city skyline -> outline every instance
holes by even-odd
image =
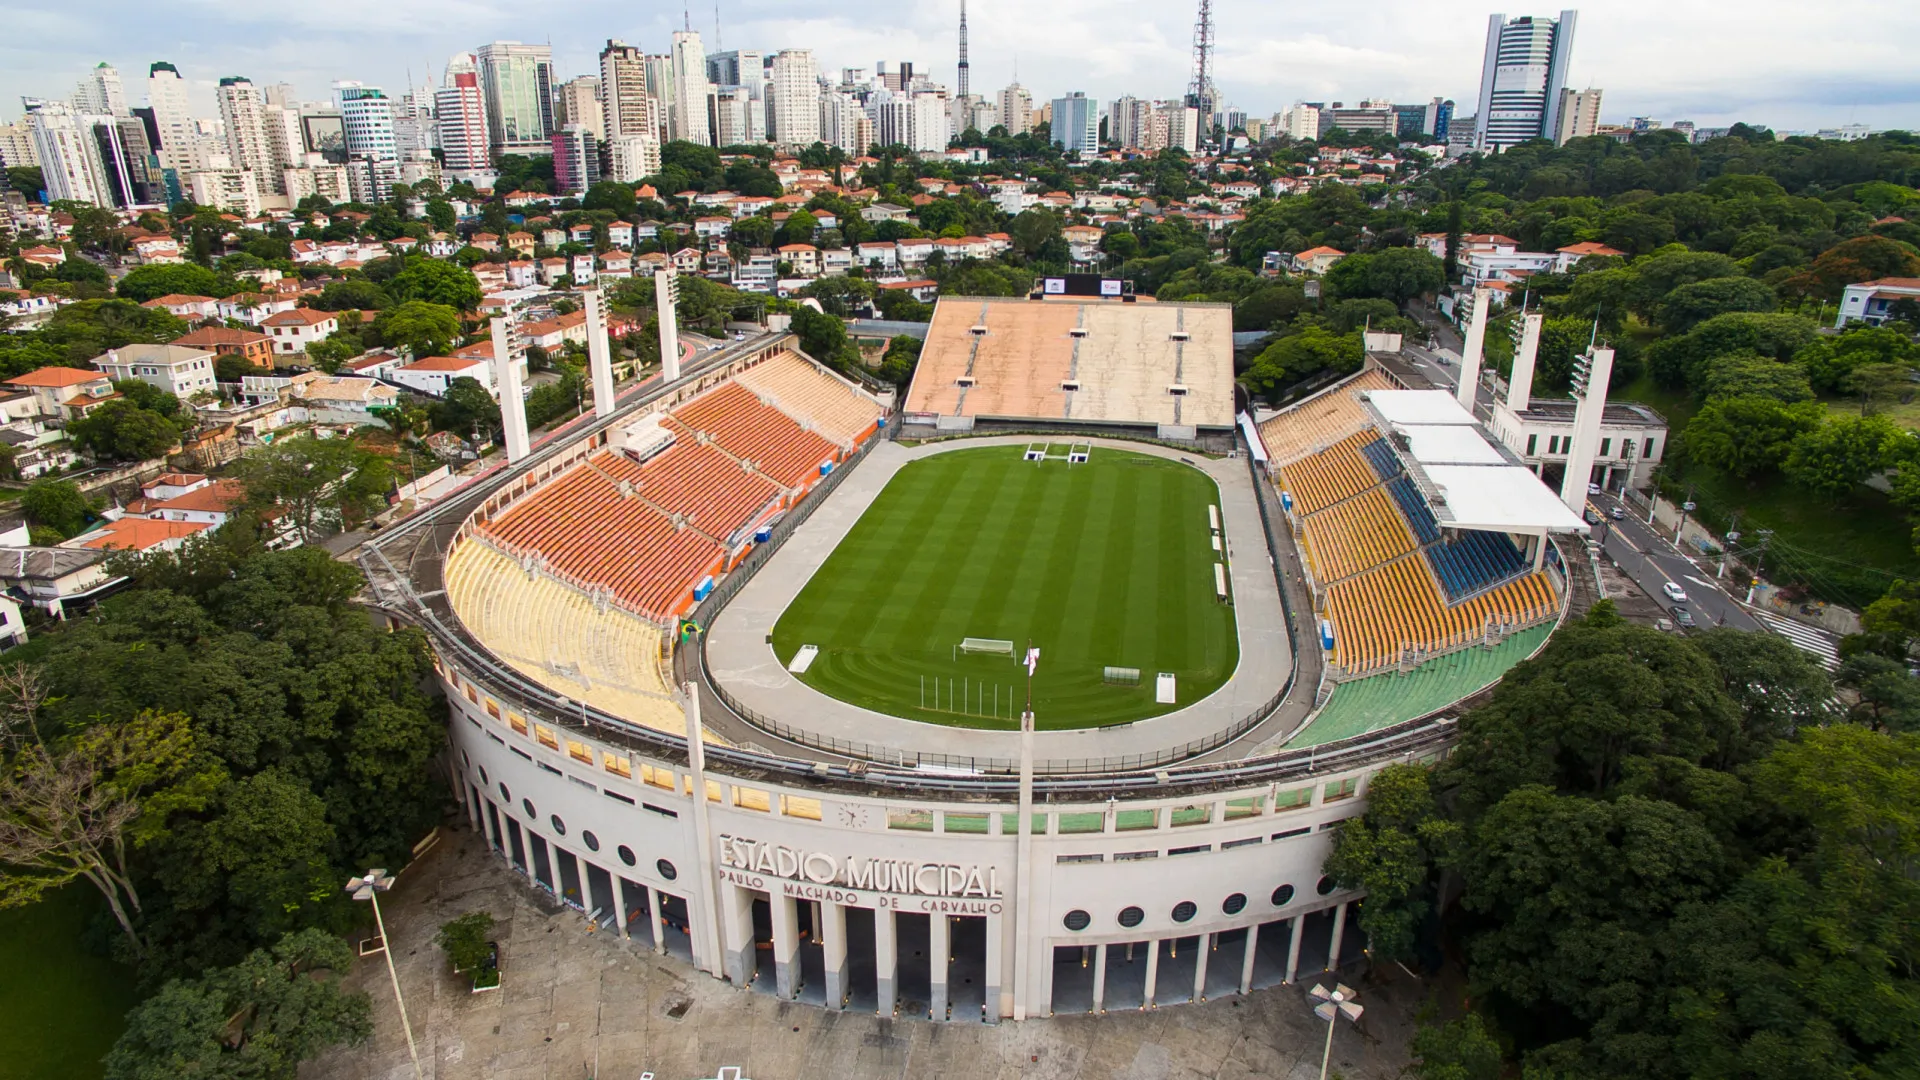
[[[608,3],[570,7],[565,25],[549,27],[493,0],[455,6],[442,0],[388,6],[346,27],[326,12],[292,9],[203,22],[137,11],[104,26],[67,11],[35,9],[3,0],[0,10],[26,31],[0,47],[0,120],[16,116],[20,96],[64,97],[86,70],[104,59],[131,77],[157,59],[181,65],[195,114],[212,116],[218,79],[239,74],[259,84],[292,82],[302,99],[321,100],[335,80],[356,80],[398,92],[439,75],[448,55],[497,40],[551,43],[557,80],[598,71],[597,52],[607,37],[623,38],[654,54],[667,51],[679,21],[664,14],[641,20]],[[1790,129],[1858,123],[1874,127],[1920,127],[1920,80],[1897,59],[1902,26],[1920,35],[1920,13],[1884,3],[1873,39],[1848,38],[1838,29],[1794,27],[1791,50],[1783,48],[1784,21],[1751,18],[1729,24],[1709,4],[1685,0],[1650,16],[1618,0],[1581,4],[1580,40],[1567,85],[1606,88],[1606,120],[1645,115],[1710,124],[1744,120]],[[1241,0],[1216,3],[1218,81],[1225,101],[1261,117],[1298,100],[1453,98],[1468,115],[1478,83],[1485,21],[1493,6],[1513,15],[1555,16],[1558,7],[1450,4],[1441,11],[1393,2],[1359,20],[1344,12],[1278,16]],[[1183,92],[1191,69],[1192,11],[1185,7],[1066,3],[1035,10],[976,0],[969,9],[971,89],[992,94],[1017,76],[1039,102],[1079,90],[1104,102],[1125,95],[1174,98]],[[828,18],[790,19],[759,1],[722,7],[716,36],[711,8],[692,19],[707,48],[810,49],[823,73],[905,59],[949,87],[957,82],[959,3],[873,10],[876,20],[863,19],[859,9]],[[1706,53],[1696,47],[1701,34],[1713,34],[1721,46]],[[202,28],[194,37],[180,38],[181,26]]]

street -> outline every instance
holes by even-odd
[[[1675,547],[1665,533],[1658,533],[1631,508],[1610,493],[1589,497],[1588,502],[1602,517],[1602,523],[1593,527],[1607,553],[1628,576],[1666,611],[1679,605],[1689,611],[1699,627],[1728,626],[1751,631],[1766,630],[1722,586],[1744,595],[1746,582],[1733,570],[1725,581],[1716,581],[1717,562],[1700,558],[1698,564]],[[1678,605],[1661,592],[1666,582],[1676,583],[1687,593],[1688,602]],[[1615,521],[1609,516],[1616,507],[1626,512],[1625,519]]]

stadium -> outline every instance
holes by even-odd
[[[1271,416],[1236,407],[1228,307],[1053,295],[1047,298],[940,300],[911,387],[896,396],[818,365],[785,333],[730,344],[615,401],[595,352],[598,411],[529,447],[457,494],[387,529],[357,552],[380,613],[428,633],[451,710],[449,767],[472,826],[527,882],[629,940],[741,987],[830,1008],[967,1023],[1170,1005],[1279,985],[1359,956],[1354,900],[1321,872],[1332,826],[1362,810],[1371,771],[1445,753],[1452,710],[1538,649],[1575,601],[1566,566],[1588,573],[1583,522],[1445,392],[1405,388],[1379,363]]]

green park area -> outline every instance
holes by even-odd
[[[101,1059],[123,1030],[125,1013],[139,1000],[130,970],[83,946],[84,933],[100,901],[84,884],[75,884],[27,907],[0,911],[0,995],[0,1080],[88,1080],[102,1075]]]

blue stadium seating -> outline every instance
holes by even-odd
[[[1386,485],[1421,546],[1440,541],[1441,533],[1436,519],[1410,477],[1402,475],[1391,479]]]
[[[1360,450],[1377,476],[1383,481],[1389,480],[1401,474],[1402,470],[1398,460],[1384,440],[1376,438],[1360,446]]]
[[[1528,567],[1519,551],[1504,533],[1462,530],[1453,539],[1428,545],[1422,551],[1451,603],[1525,571]]]

